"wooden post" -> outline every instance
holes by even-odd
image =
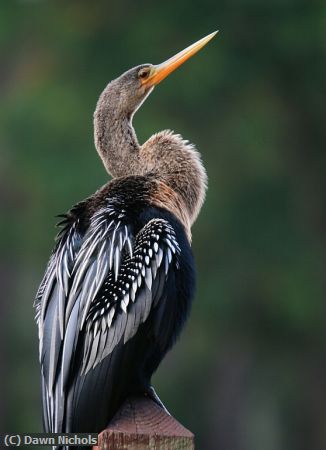
[[[131,397],[125,402],[109,424],[108,428],[100,434],[98,447],[93,447],[93,450],[194,450],[194,435],[160,407],[152,400],[147,397]]]

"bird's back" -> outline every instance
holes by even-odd
[[[109,421],[128,395],[145,391],[149,387],[151,376],[178,335],[187,316],[193,295],[195,280],[193,259],[186,232],[177,215],[159,206],[157,179],[153,176],[131,176],[111,181],[93,196],[78,204],[64,217],[60,234],[38,294],[36,304],[40,338],[40,357],[42,368],[43,394],[43,411],[45,430],[51,432],[99,432],[106,427]]]

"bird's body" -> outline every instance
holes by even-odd
[[[131,124],[133,114],[161,78],[161,71],[150,65],[143,65],[129,71],[109,84],[101,95],[94,116],[96,147],[108,172],[114,178],[93,195],[75,206],[63,217],[59,236],[37,295],[36,304],[40,343],[40,358],[42,370],[43,408],[44,425],[47,432],[99,432],[103,430],[126,398],[135,393],[151,393],[151,377],[166,353],[172,346],[180,332],[189,312],[195,285],[195,269],[190,244],[190,228],[197,216],[204,199],[206,184],[206,175],[197,150],[179,136],[167,131],[159,133],[140,146]]]

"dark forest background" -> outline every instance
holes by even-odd
[[[193,230],[193,246],[198,268],[198,290],[190,320],[181,339],[155,375],[155,386],[171,413],[196,434],[197,450],[324,450],[326,446],[326,335],[325,272],[326,263],[325,140],[325,98],[326,2],[314,0],[279,0],[264,2],[257,0],[180,0],[173,2],[133,1],[25,1],[0,3],[0,197],[1,201],[0,406],[0,431],[28,432],[41,431],[37,338],[32,302],[53,244],[55,216],[103,185],[108,179],[93,146],[92,116],[98,96],[108,81],[131,67],[144,62],[159,63],[217,28],[221,33],[200,53],[160,85],[136,115],[134,122],[141,143],[156,131],[171,127],[198,146],[209,174],[209,188],[206,203]]]

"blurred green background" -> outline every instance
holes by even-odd
[[[199,284],[192,315],[179,343],[166,359],[154,379],[159,394],[172,414],[195,433],[198,450],[324,450],[326,446],[326,344],[325,269],[326,265],[325,138],[325,97],[326,1],[278,0],[267,2],[256,0],[179,0],[174,2],[132,1],[41,1],[0,2],[0,80],[1,102],[0,114],[1,282],[0,324],[0,431],[41,431],[41,421],[36,327],[33,321],[33,299],[53,244],[55,217],[108,181],[93,145],[92,115],[98,96],[108,81],[129,68],[144,62],[158,63],[217,28],[221,33],[201,52],[158,87],[134,118],[134,124],[141,143],[158,130],[171,127],[198,146],[209,174],[209,188],[206,202],[193,231],[193,247],[197,263]]]

